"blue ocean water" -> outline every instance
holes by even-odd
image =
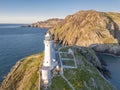
[[[99,58],[103,58],[101,59],[103,60],[107,63],[107,67],[108,69],[111,73],[112,79],[109,79],[109,80],[116,88],[116,90],[120,90],[120,57],[115,57],[110,55],[104,54],[97,54]]]
[[[2,81],[4,77],[10,70],[13,65],[19,60],[29,55],[41,52],[41,50],[42,52],[44,47],[43,42],[45,32],[49,29],[32,28],[28,27],[21,27],[21,25],[15,24],[0,24],[0,82]]]

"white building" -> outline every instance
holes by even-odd
[[[54,69],[57,64],[57,62],[55,58],[54,42],[52,38],[52,34],[51,36],[50,32],[47,32],[45,35],[45,40],[44,41],[45,47],[44,54],[44,58],[42,70],[42,80],[44,84],[48,84],[50,82],[51,78],[51,70]]]

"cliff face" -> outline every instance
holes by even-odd
[[[50,29],[50,31],[53,35],[54,36],[54,40],[58,41],[64,45],[74,45],[83,46],[87,46],[87,47],[93,44],[115,44],[120,43],[120,28],[119,30],[120,24],[120,14],[118,13],[113,13],[101,12],[90,10],[86,11],[81,11],[76,13],[72,15],[67,16],[60,24]]]
[[[81,89],[82,90],[89,90],[87,89],[96,90],[112,90],[114,89],[112,85],[106,81],[106,80],[100,73],[97,69],[98,67],[101,69],[104,67],[99,60],[93,51],[87,48],[81,47],[66,47],[64,51],[68,50],[70,48],[72,49],[75,55],[75,56],[77,63],[78,68],[74,69],[64,69],[64,73],[65,77],[69,80],[72,85],[74,86],[75,90]],[[42,54],[38,54],[30,56],[25,58],[20,61],[17,62],[15,66],[14,66],[6,77],[3,81],[1,87],[0,85],[0,90],[37,90],[43,87],[40,86],[40,81],[41,75],[39,71],[42,65],[43,56],[43,52]],[[60,75],[55,75],[55,76],[52,80],[52,85],[48,88],[51,90],[62,90],[66,89],[67,90],[71,90],[71,86],[70,88],[69,86]]]
[[[34,23],[30,25],[27,26],[31,27],[44,28],[50,28],[56,25],[62,21],[62,19],[52,18],[54,19],[49,19],[45,21],[41,21],[36,23]]]
[[[33,55],[25,58],[17,62],[15,66],[13,67],[9,73],[5,78],[3,81],[1,87],[0,85],[0,90],[38,90],[40,87],[39,88],[40,84],[40,79],[39,68],[40,68],[42,64],[43,54],[35,54],[37,55]]]
[[[91,46],[94,51],[104,53],[108,53],[113,55],[120,56],[120,46],[118,45],[104,44],[98,44],[100,45],[96,45],[93,47]]]

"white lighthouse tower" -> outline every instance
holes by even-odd
[[[43,66],[50,67],[51,67],[52,61],[51,62],[52,58],[52,54],[53,44],[54,43],[52,39],[52,37],[49,31],[48,33],[46,33],[44,42],[45,46],[45,48],[44,53],[45,53],[44,57],[44,61]]]
[[[56,60],[55,59],[54,43],[53,38],[52,40],[52,36],[50,32],[47,32],[45,35],[44,46],[45,44],[44,57],[44,58],[42,70],[42,80],[44,84],[48,84],[51,78],[51,71],[57,64]]]

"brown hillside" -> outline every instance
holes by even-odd
[[[120,42],[120,29],[119,31],[120,23],[120,14],[118,13],[113,13],[101,12],[90,10],[86,11],[80,11],[72,15],[67,16],[61,23],[51,29],[50,30],[50,31],[53,35],[55,40],[59,41],[60,42],[64,45],[75,45],[86,46],[90,46],[92,44],[115,44],[119,42]]]

